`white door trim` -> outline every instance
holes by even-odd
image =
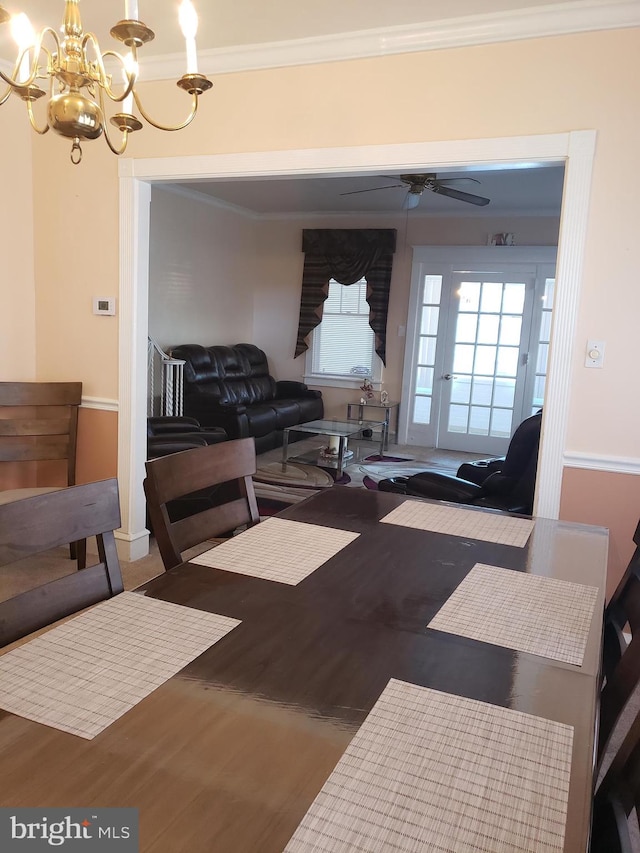
[[[558,258],[558,290],[554,315],[554,342],[550,365],[535,513],[557,519],[559,508],[563,457],[568,416],[569,382],[574,326],[579,299],[596,132],[585,130],[546,135],[335,148],[271,151],[170,158],[124,159],[119,162],[120,210],[119,442],[118,467],[123,523],[118,535],[124,556],[140,557],[148,544],[142,485],[145,458],[146,380],[146,339],[148,327],[148,260],[150,184],[194,179],[315,174],[370,174],[380,171],[401,171],[454,169],[468,164],[501,167],[520,162],[564,162],[566,169]]]

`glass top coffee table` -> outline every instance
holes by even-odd
[[[296,461],[305,462],[321,467],[336,468],[338,478],[342,475],[346,463],[352,459],[359,448],[348,449],[348,439],[360,439],[366,437],[373,437],[374,432],[379,431],[379,455],[383,455],[385,435],[385,421],[343,421],[322,419],[308,422],[284,429],[282,451],[282,466],[285,471],[287,462],[294,460],[288,456],[290,432],[312,434],[325,438],[314,451],[295,457]]]

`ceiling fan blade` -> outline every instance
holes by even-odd
[[[354,194],[364,193],[379,190],[385,189],[405,187],[405,184],[396,184],[380,187],[373,187],[366,189],[357,191],[353,191],[339,194],[340,196],[344,196]]]
[[[448,187],[438,184],[430,188],[434,193],[443,195],[454,199],[473,204],[477,206],[485,206],[490,203],[490,199],[483,197],[467,193]]]
[[[437,179],[436,183],[447,186],[448,184],[463,181],[473,182],[480,185],[481,181],[480,180],[468,177],[462,177],[458,178],[442,179]]]

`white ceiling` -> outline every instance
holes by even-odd
[[[229,181],[194,182],[183,187],[204,193],[222,203],[234,206],[249,214],[266,215],[329,213],[378,213],[402,211],[407,192],[403,186],[366,192],[358,192],[364,189],[383,187],[402,183],[390,173],[389,177],[383,175],[296,178],[286,179],[237,179]],[[560,215],[564,169],[561,165],[553,166],[483,171],[438,172],[438,178],[471,177],[481,182],[461,181],[453,185],[455,189],[490,198],[490,205],[480,207],[427,191],[421,196],[419,205],[409,215],[495,216],[500,215]]]

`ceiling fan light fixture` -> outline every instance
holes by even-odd
[[[414,209],[419,205],[422,192],[415,193],[417,192],[408,191],[405,201],[405,209],[409,210]]]

